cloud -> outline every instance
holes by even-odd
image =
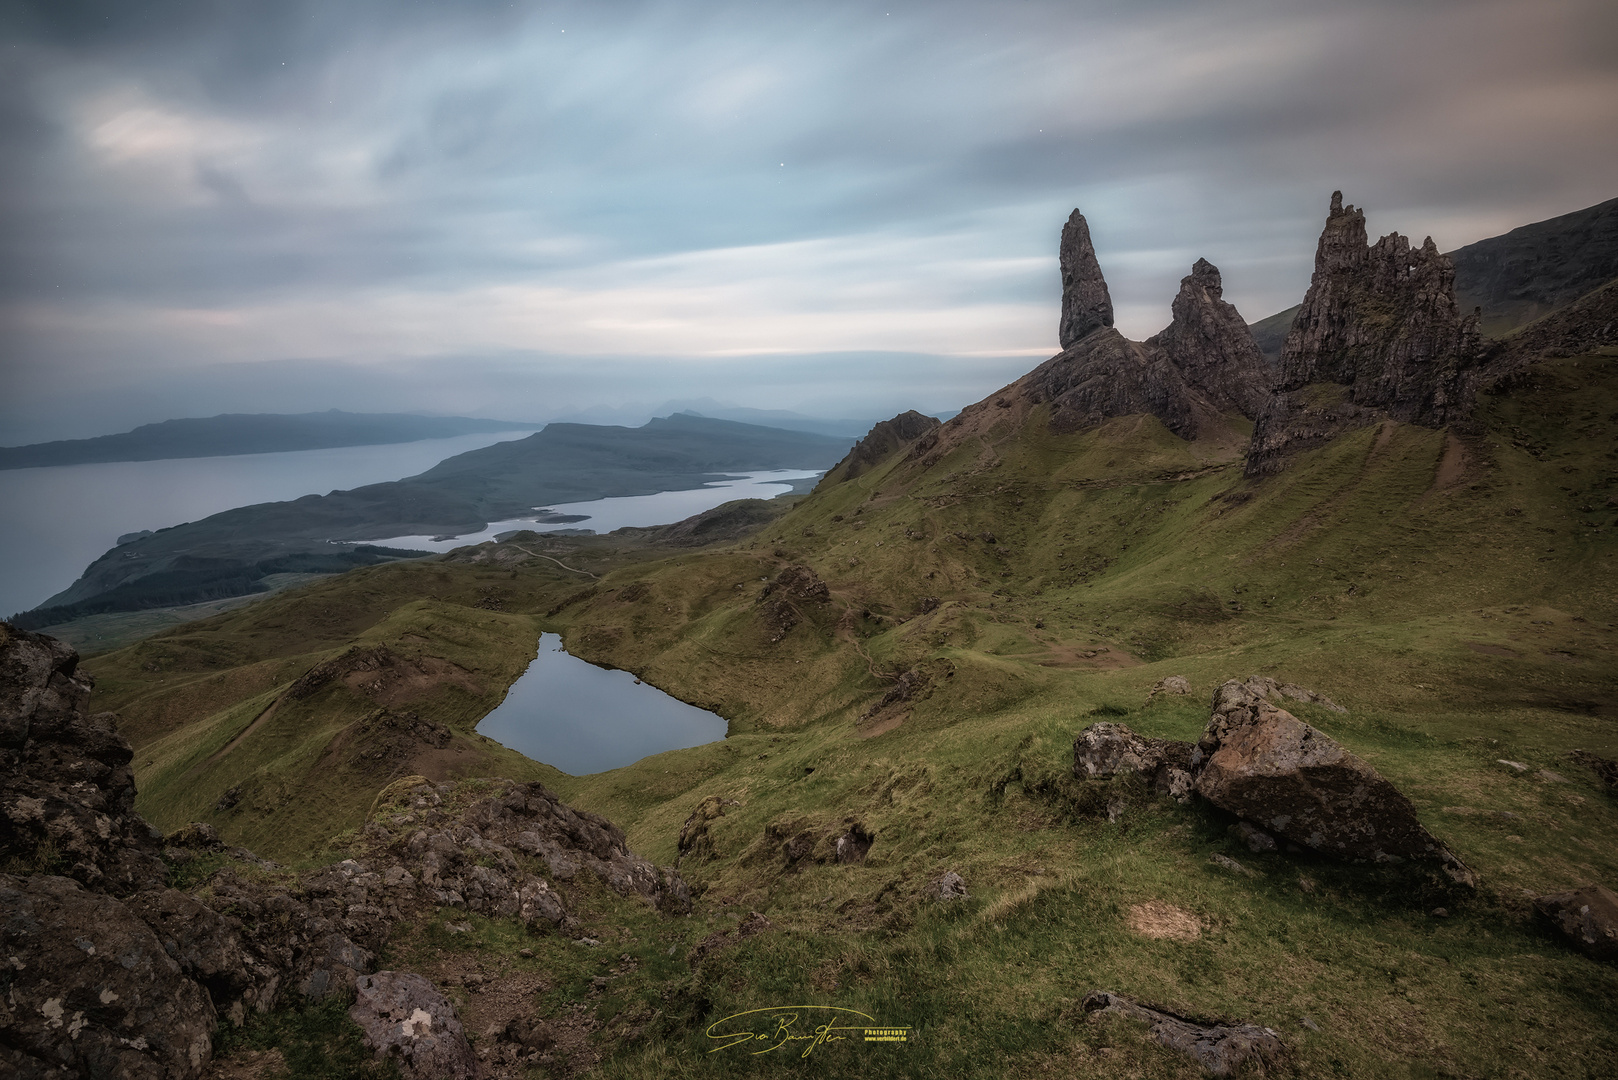
[[[34,424],[69,423],[74,379],[155,380],[185,371],[226,393],[225,367],[287,364],[312,409],[338,391],[295,362],[359,373],[408,364],[423,409],[475,368],[492,379],[506,356],[558,372],[571,356],[607,373],[623,358],[649,358],[718,398],[713,362],[724,357],[872,355],[986,360],[981,377],[950,383],[966,395],[994,389],[1003,357],[1034,357],[1055,346],[1055,237],[1073,205],[1087,211],[1125,332],[1142,337],[1162,327],[1179,278],[1200,255],[1222,266],[1228,295],[1253,320],[1292,304],[1304,289],[1328,192],[1337,187],[1370,211],[1373,229],[1434,236],[1445,249],[1613,196],[1618,95],[1618,13],[1598,0],[1294,3],[1266,0],[1136,3],[836,2],[789,7],[736,2],[454,3],[130,4],[36,1],[0,15],[0,215],[0,374]],[[200,408],[202,390],[143,407],[136,422]],[[806,389],[783,382],[779,401],[760,383],[749,405],[796,407]],[[878,366],[894,380],[879,396],[917,385],[912,368]],[[627,383],[609,376],[591,390],[608,406]]]

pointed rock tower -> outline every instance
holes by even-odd
[[[1059,335],[1060,346],[1065,350],[1097,329],[1112,327],[1114,319],[1110,296],[1095,253],[1086,219],[1078,209],[1074,209],[1062,231],[1059,252],[1063,290]]]

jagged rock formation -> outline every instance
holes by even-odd
[[[1341,193],[1334,191],[1326,224],[1320,237],[1311,284],[1286,339],[1276,393],[1256,423],[1246,471],[1250,477],[1280,472],[1289,456],[1324,443],[1342,432],[1388,418],[1436,428],[1467,416],[1482,358],[1475,315],[1460,315],[1454,296],[1454,267],[1429,238],[1417,249],[1396,232],[1368,244],[1363,211],[1343,204]],[[1345,388],[1338,394],[1310,391],[1320,383]]]
[[[635,856],[611,821],[567,806],[541,785],[495,780],[435,785],[418,776],[396,783],[383,793],[382,814],[365,828],[353,859],[298,875],[221,844],[213,828],[196,823],[164,839],[135,812],[129,746],[115,730],[113,714],[88,715],[91,680],[77,671],[77,655],[58,641],[0,623],[0,866],[0,957],[0,1064],[8,1075],[196,1078],[207,1068],[217,1022],[241,1023],[249,1009],[268,1010],[292,994],[315,1000],[354,993],[357,981],[368,974],[394,923],[445,906],[523,921],[532,932],[574,928],[563,897],[544,879],[522,870],[517,853],[543,859],[557,882],[589,871],[622,895],[641,898],[666,913],[688,913],[691,896],[679,874]],[[226,855],[226,863],[190,893],[167,887],[168,869],[206,855]]]
[[[1111,417],[1149,413],[1182,439],[1195,439],[1220,424],[1222,415],[1233,412],[1256,418],[1269,396],[1263,358],[1238,310],[1223,300],[1220,271],[1205,259],[1198,259],[1173,302],[1173,322],[1144,343],[1131,341],[1111,327],[1111,306],[1082,215],[1075,211],[1062,236],[1064,294],[1060,338],[1064,351],[994,398],[996,405],[1018,395],[1033,403],[1050,402],[1052,428],[1063,432],[1094,426]]]
[[[899,449],[928,435],[940,427],[940,420],[913,410],[909,410],[888,420],[875,424],[863,438],[857,442],[840,464],[826,475],[828,482],[837,483],[852,479],[881,462]]]
[[[1059,250],[1059,258],[1063,287],[1063,297],[1059,328],[1059,342],[1064,351],[1096,330],[1113,327],[1113,311],[1107,286],[1099,265],[1086,220],[1078,209],[1074,209],[1062,232]]]
[[[1184,278],[1172,304],[1173,322],[1145,343],[1147,348],[1161,350],[1190,386],[1200,391],[1219,412],[1237,412],[1249,418],[1256,417],[1268,401],[1268,372],[1258,345],[1235,307],[1222,299],[1222,281],[1219,269],[1205,259],[1197,259],[1191,274]]]
[[[134,811],[133,750],[113,727],[111,714],[88,715],[88,704],[94,680],[77,669],[78,655],[62,642],[0,623],[0,865],[66,875],[93,889],[121,896],[164,885],[167,871],[159,857],[162,839]]]

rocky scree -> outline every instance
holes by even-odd
[[[567,806],[543,786],[499,780],[433,784],[418,776],[391,786],[383,819],[371,821],[354,845],[358,857],[299,875],[222,844],[213,827],[197,822],[163,838],[135,812],[131,752],[109,714],[89,715],[90,680],[76,671],[77,656],[59,641],[0,625],[0,914],[0,1059],[9,1074],[195,1078],[207,1068],[218,1022],[243,1023],[249,1010],[268,1010],[283,1000],[353,996],[397,921],[428,916],[441,905],[522,921],[534,932],[574,929],[561,895],[543,877],[523,871],[519,854],[543,860],[552,878],[564,881],[581,871],[595,874],[616,891],[672,914],[690,911],[690,894],[679,874],[635,856],[611,821]],[[167,887],[169,868],[208,858],[223,863],[189,892]]]

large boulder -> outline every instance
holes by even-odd
[[[39,874],[26,878],[0,874],[0,972],[0,1046],[17,1074],[117,1077],[133,1080],[187,1080],[201,1075],[211,1056],[216,1015],[207,993],[185,973],[150,927],[120,901],[62,876]]]
[[[420,975],[389,970],[360,978],[356,985],[356,999],[348,1014],[363,1031],[366,1044],[382,1059],[396,1061],[405,1080],[475,1080],[480,1074],[478,1063],[452,1006],[434,986]]]
[[[1265,683],[1231,680],[1215,691],[1212,717],[1192,755],[1197,792],[1212,803],[1295,843],[1342,859],[1387,862],[1405,859],[1433,859],[1442,862],[1453,878],[1470,881],[1470,874],[1454,855],[1422,826],[1410,801],[1372,767],[1319,730],[1269,702]]]
[[[1575,891],[1538,897],[1534,902],[1536,907],[1553,922],[1574,945],[1594,958],[1608,962],[1618,962],[1618,895],[1601,885],[1590,885]]]

